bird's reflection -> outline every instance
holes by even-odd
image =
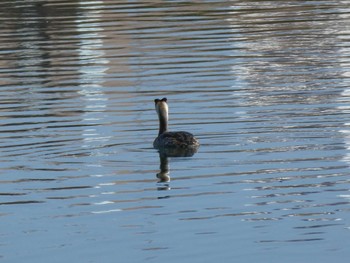
[[[158,190],[169,190],[170,188],[169,183],[171,179],[170,180],[170,176],[169,157],[190,157],[194,155],[197,152],[198,148],[172,148],[168,149],[160,149],[159,151],[160,165],[160,172],[156,174],[156,177],[160,180],[157,182],[161,185],[158,188]]]

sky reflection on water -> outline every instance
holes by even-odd
[[[349,255],[346,241],[349,236],[349,44],[349,1],[191,1],[187,2],[141,1],[131,2],[85,1],[1,1],[0,112],[0,168],[2,237],[0,257],[7,262],[48,260],[55,263],[68,260],[96,262],[138,262],[142,261],[159,262],[211,262],[215,260],[249,262],[255,260],[273,262],[316,261],[320,262],[339,261]],[[170,129],[193,132],[201,140],[201,148],[191,157],[164,158],[151,146],[158,127],[153,101],[156,97],[168,97],[170,109]]]

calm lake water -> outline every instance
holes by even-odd
[[[0,2],[0,237],[0,259],[4,262],[192,262],[282,262],[345,262],[350,256],[349,242],[350,236],[350,0],[308,1],[129,1],[5,0]],[[157,134],[158,124],[153,99],[167,97],[170,109],[170,129],[191,131],[202,142],[199,151],[191,157],[160,158],[152,143]],[[170,178],[168,182],[160,180],[161,175]]]

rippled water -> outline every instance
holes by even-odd
[[[0,258],[7,262],[144,262],[230,262],[234,259],[240,262],[311,262],[343,262],[349,256],[350,214],[349,170],[350,158],[350,14],[350,1],[58,1],[18,1],[0,2],[0,86],[0,217],[1,227]],[[193,132],[201,142],[200,150],[192,157],[163,158],[151,147],[158,127],[153,100],[162,97],[169,98],[171,128]]]

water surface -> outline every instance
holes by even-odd
[[[6,262],[70,261],[89,262],[210,262],[216,260],[229,263],[233,258],[240,262],[285,262],[341,262],[350,255],[348,247],[350,210],[349,175],[350,151],[350,90],[349,1],[55,1],[19,1],[1,1],[0,52],[0,216],[1,228],[0,257]],[[168,97],[170,112],[170,129],[194,132],[202,144],[199,151],[191,157],[162,158],[152,146],[158,127],[153,99]],[[158,177],[163,172],[167,180]]]

